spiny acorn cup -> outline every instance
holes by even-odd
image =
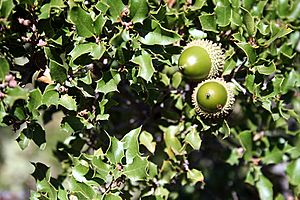
[[[218,76],[223,71],[224,65],[224,55],[220,44],[213,43],[212,41],[199,39],[201,40],[196,40],[189,43],[184,48],[179,58],[178,65],[184,76],[194,81],[199,81],[205,79],[214,78]]]
[[[202,82],[198,84],[198,85],[194,90],[192,96],[192,101],[196,111],[199,115],[205,118],[222,118],[228,115],[232,109],[235,100],[234,95],[230,87],[224,80],[220,78],[214,79],[209,79]]]

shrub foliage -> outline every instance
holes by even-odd
[[[60,129],[70,134],[64,143],[58,143],[54,155],[61,162],[62,172],[58,177],[51,177],[51,168],[42,163],[33,163],[35,170],[32,174],[36,181],[36,190],[31,192],[31,199],[130,199],[144,198],[151,199],[256,199],[270,200],[300,195],[300,141],[299,128],[300,98],[299,94],[300,78],[299,68],[300,64],[300,11],[300,0],[242,0],[96,0],[52,0],[48,1],[28,0],[0,0],[0,121],[2,126],[11,126],[17,133],[17,142],[22,149],[34,144],[43,150],[47,144],[44,127],[56,112],[63,112]],[[187,80],[178,69],[178,59],[183,47],[189,42],[198,39],[207,39],[221,44],[226,56],[222,77],[233,86],[236,100],[233,111],[227,119],[205,120],[196,114],[191,101],[191,94],[197,83]]]

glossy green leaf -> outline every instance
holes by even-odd
[[[139,137],[140,143],[141,144],[145,146],[152,154],[154,154],[156,146],[156,144],[153,140],[153,138],[152,134],[146,131],[142,131]]]
[[[237,66],[236,61],[235,63],[234,59],[229,59],[231,60],[226,60],[224,66],[223,76],[224,75],[229,75]]]
[[[224,27],[230,24],[231,12],[231,8],[228,0],[223,0],[218,2],[215,8],[216,18],[216,22],[218,25],[219,26]]]
[[[179,72],[175,72],[172,77],[172,85],[174,88],[178,88],[181,83],[182,79],[182,74]]]
[[[123,4],[122,0],[106,0],[107,3],[109,7],[110,17],[111,15],[110,19],[111,19],[113,23],[114,23],[121,19],[120,18],[122,13],[125,9],[125,5]]]
[[[274,63],[272,63],[268,66],[265,66],[261,65],[256,67],[258,72],[261,74],[268,75],[269,75],[275,72],[276,71],[276,67]]]
[[[48,107],[52,105],[58,105],[59,99],[59,93],[55,90],[48,90],[48,91],[46,90],[43,95],[42,103],[46,105]]]
[[[2,0],[0,4],[0,17],[4,18],[8,18],[10,15],[14,7],[14,4],[12,0]]]
[[[61,64],[56,61],[50,59],[49,66],[51,77],[54,81],[56,81],[60,83],[63,83],[67,78],[67,71],[65,67]]]
[[[188,170],[187,174],[187,178],[190,179],[190,182],[191,180],[192,184],[196,184],[198,182],[202,182],[204,181],[204,177],[201,171],[200,171],[196,169],[191,169],[193,170]]]
[[[101,14],[99,14],[94,20],[94,24],[95,34],[100,35],[102,33],[103,27],[104,27],[106,22],[107,22],[107,18],[105,17]]]
[[[244,156],[245,160],[249,160],[252,156],[252,145],[253,147],[252,142],[252,135],[250,131],[244,131],[239,134],[240,141],[245,151]]]
[[[69,110],[73,110],[76,111],[77,109],[76,100],[72,97],[66,94],[65,94],[61,96],[59,100],[58,104],[61,105]]]
[[[153,20],[152,19],[151,24],[153,31],[146,34],[145,37],[141,37],[140,40],[143,44],[150,45],[169,45],[173,43],[178,42],[180,39],[180,35],[173,31],[162,27],[159,23]]]
[[[145,51],[142,51],[142,54],[134,58],[133,57],[133,62],[139,66],[138,75],[139,76],[146,80],[147,82],[151,81],[151,76],[152,78],[153,74],[155,71],[154,67],[153,67],[151,55]]]
[[[19,147],[23,150],[27,148],[31,140],[31,139],[27,137],[24,133],[21,132],[19,136],[16,140],[18,143]]]
[[[27,106],[28,106],[29,110],[34,111],[32,110],[36,109],[42,104],[43,96],[40,90],[39,89],[35,89],[31,91],[29,95],[29,98]]]
[[[89,199],[93,199],[94,195],[95,197],[95,192],[92,188],[92,187],[84,183],[77,182],[74,178],[71,177],[69,182],[70,190],[74,192],[77,192],[84,196],[85,198]]]
[[[280,27],[274,23],[271,23],[270,27],[271,33],[271,38],[264,43],[265,46],[268,46],[272,44],[276,39],[284,37],[286,35],[287,35],[293,31],[291,28],[282,26]]]
[[[89,167],[87,162],[83,160],[81,160],[77,165],[72,168],[72,174],[75,179],[79,182],[86,182],[86,178],[83,176],[86,175],[89,169]]]
[[[112,77],[108,82],[106,82],[102,79],[100,79],[97,83],[96,92],[100,92],[106,94],[110,92],[118,91],[117,87],[119,83],[121,80],[120,74],[116,72],[112,71],[111,73]]]
[[[29,142],[29,140],[32,140],[36,145],[40,147],[40,149],[44,149],[46,145],[46,142],[45,131],[40,124],[34,122],[29,124],[28,124],[26,128],[22,130],[18,139],[17,140],[21,148],[24,149],[28,146]]]
[[[122,198],[121,197],[117,195],[112,193],[109,193],[105,195],[104,200],[122,200]]]
[[[58,199],[63,200],[68,200],[68,195],[67,191],[64,190],[60,188],[58,190],[58,194],[57,195]]]
[[[284,152],[279,149],[276,147],[274,147],[271,151],[267,152],[265,157],[261,160],[266,164],[277,164],[281,162],[282,160],[282,159]]]
[[[255,24],[253,16],[250,14],[248,10],[244,9],[242,9],[243,13],[243,21],[247,31],[249,35],[250,36],[254,36],[256,33],[256,24]]]
[[[113,136],[110,140],[110,145],[106,153],[106,155],[109,161],[113,164],[121,163],[121,161],[124,156],[124,143],[120,141],[114,137]]]
[[[141,131],[141,127],[138,128],[133,130],[132,130],[123,137],[121,141],[123,142],[123,146],[126,151],[125,156],[126,154],[126,163],[128,164],[132,163],[132,162],[134,158],[135,157],[139,155],[139,147],[138,138]]]
[[[78,7],[72,7],[72,8],[69,12],[69,17],[72,23],[75,24],[76,28],[77,31],[80,36],[86,37],[90,37],[94,35],[94,30],[93,21],[90,14],[83,10],[82,8]]]
[[[233,150],[232,148],[230,155],[227,159],[226,162],[227,163],[233,166],[234,165],[240,164],[239,163],[239,159],[244,155],[241,153],[241,149],[239,148],[234,148]]]
[[[147,169],[148,163],[147,159],[139,156],[136,156],[131,164],[124,166],[124,174],[130,179],[134,181],[145,180],[147,176]]]
[[[235,26],[240,26],[243,24],[243,20],[242,17],[238,11],[234,10],[232,10],[231,15],[231,20],[232,24],[237,25]]]
[[[93,43],[85,43],[83,44],[79,44],[74,47],[74,48],[69,54],[72,58],[71,57],[71,62],[72,62],[78,58],[80,56],[84,54],[90,53],[90,55],[92,51],[96,48],[97,48],[97,44]]]
[[[202,14],[199,18],[201,25],[203,30],[210,31],[217,33],[218,33],[217,27],[216,18],[214,14]]]
[[[206,3],[206,0],[195,0],[193,4],[192,5],[192,9],[194,10],[198,10],[202,8]]]
[[[197,128],[191,128],[191,129],[186,136],[184,140],[187,143],[195,150],[199,150],[201,145],[202,140],[201,139],[199,135],[199,132],[195,129]]]
[[[99,174],[100,177],[105,181],[106,181],[106,179],[110,171],[111,166],[102,161],[103,160],[99,157],[94,156],[92,161],[93,167],[94,165],[96,169]]]
[[[4,103],[10,106],[13,106],[14,102],[18,100],[28,100],[29,94],[28,95],[28,90],[20,87],[21,86],[19,86],[12,88],[8,88],[6,92],[6,95],[3,101],[4,101]]]
[[[182,145],[176,136],[179,132],[179,127],[175,126],[171,126],[167,128],[161,127],[161,128],[164,132],[164,140],[166,144],[166,147],[171,149],[175,154],[180,154],[182,150]]]
[[[277,0],[276,2],[277,8],[276,10],[279,16],[283,18],[289,15],[290,13],[290,8],[289,1],[287,0]]]
[[[244,43],[244,42],[242,43],[236,43],[238,47],[242,49],[245,53],[247,57],[250,64],[253,64],[256,60],[257,56],[256,58],[256,53],[254,48],[248,43]]]
[[[257,190],[258,190],[260,199],[269,200],[273,200],[273,187],[272,183],[264,176],[262,174],[259,178],[259,180],[256,184]]]
[[[148,13],[148,2],[145,0],[129,0],[129,4],[128,2],[130,13],[130,17],[133,23],[142,23],[145,18],[147,17]]]
[[[37,190],[39,190],[39,191],[47,193],[49,195],[49,199],[57,199],[57,194],[56,190],[52,184],[46,180],[45,179],[41,181],[37,181],[36,186]]]
[[[289,179],[289,182],[294,185],[299,185],[300,183],[300,159],[297,159],[289,163],[286,169],[287,174]]]
[[[3,57],[0,57],[0,80],[4,80],[6,75],[9,73],[9,69],[10,69],[8,61]]]

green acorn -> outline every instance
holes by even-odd
[[[198,84],[198,85],[194,90],[192,96],[192,101],[196,111],[199,115],[205,118],[220,118],[224,117],[228,115],[233,106],[234,102],[234,94],[229,86],[224,80],[220,78],[214,79],[209,79],[202,82]]]
[[[211,78],[217,77],[223,70],[224,66],[224,55],[220,44],[216,44],[208,40],[200,40],[196,40],[189,43],[187,45],[184,49],[179,58],[178,64],[184,76],[195,81]]]

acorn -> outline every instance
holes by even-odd
[[[199,39],[201,40],[196,40],[189,43],[184,48],[179,58],[178,65],[184,76],[194,81],[200,81],[204,79],[214,78],[218,76],[222,73],[224,66],[224,61],[225,57],[220,44],[213,43],[212,41]]]
[[[196,113],[205,118],[222,118],[228,115],[233,108],[234,100],[234,95],[232,90],[228,84],[224,80],[220,78],[214,79],[209,79],[202,82],[198,84],[198,85],[194,90],[192,96],[192,101],[195,108]]]

